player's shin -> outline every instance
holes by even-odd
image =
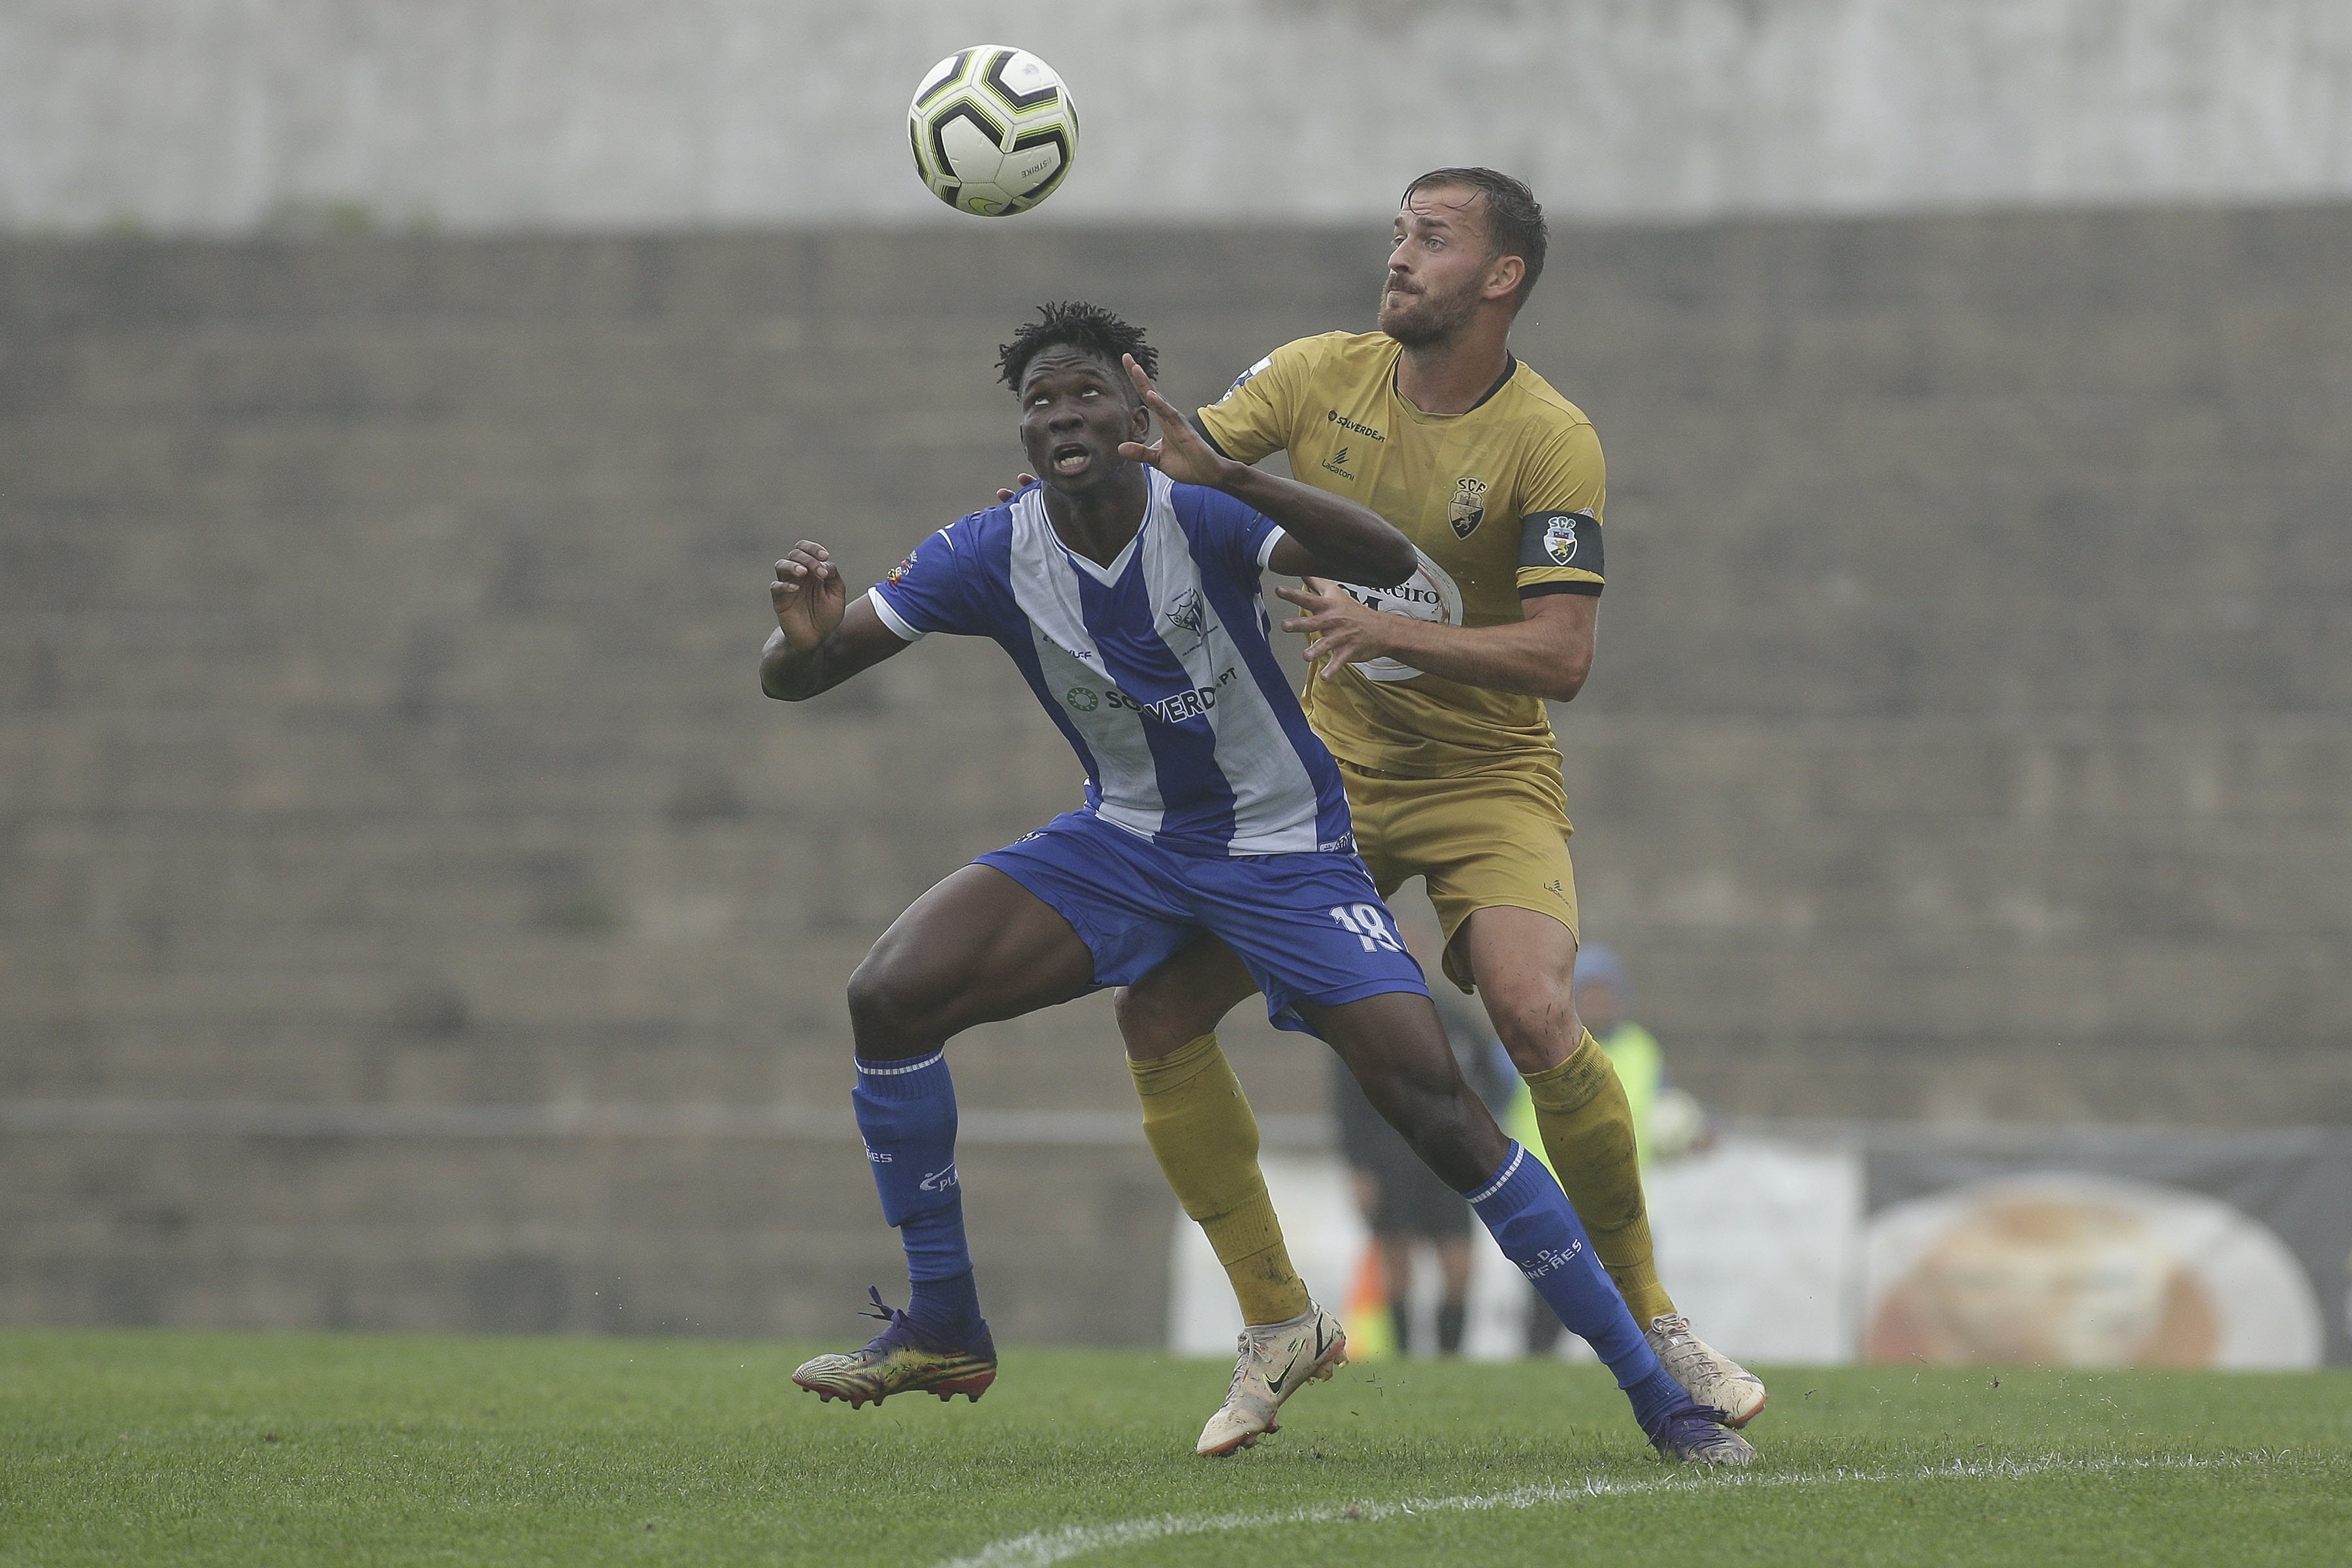
[[[1201,1225],[1229,1277],[1246,1324],[1259,1325],[1287,1321],[1309,1310],[1308,1292],[1294,1268],[1258,1163],[1259,1131],[1248,1102],[1213,1033],[1197,1037],[1164,1058],[1129,1063],[1141,1105],[1145,1132],[1164,1175],[1188,1215]]]
[[[957,1110],[953,1087],[942,1050],[924,1058],[898,1060],[856,1059],[858,1077],[853,1098],[857,1121],[887,1221],[900,1232],[912,1290],[907,1314],[922,1332],[947,1344],[962,1344],[983,1330],[965,1234],[955,1157]]]
[[[1547,1159],[1590,1235],[1591,1243],[1638,1321],[1644,1323],[1675,1310],[1656,1272],[1639,1165],[1635,1131],[1629,1100],[1605,1052],[1589,1031],[1560,1065],[1526,1078]]]
[[[1498,1171],[1468,1199],[1501,1249],[1522,1271],[1565,1326],[1586,1340],[1612,1371],[1646,1431],[1675,1406],[1688,1404],[1687,1396],[1663,1367],[1594,1252],[1580,1223],[1551,1173],[1513,1141]]]

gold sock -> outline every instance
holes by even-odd
[[[1245,1322],[1254,1325],[1287,1321],[1309,1310],[1308,1293],[1293,1267],[1258,1164],[1259,1131],[1248,1101],[1212,1033],[1196,1038],[1165,1058],[1129,1064],[1142,1108],[1144,1130],[1163,1173],[1188,1215],[1202,1227],[1231,1281]]]
[[[1560,1065],[1527,1078],[1547,1156],[1603,1264],[1641,1325],[1675,1309],[1656,1274],[1629,1100],[1612,1066],[1594,1037],[1586,1031],[1578,1047]]]

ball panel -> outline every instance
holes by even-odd
[[[1058,80],[1042,61],[1022,50],[1003,49],[991,54],[982,76],[982,84],[1004,105],[1017,112],[1054,103],[1062,96]]]
[[[919,84],[909,111],[911,116],[920,116],[933,102],[952,89],[963,83],[967,67],[977,50],[967,48],[938,63]]]

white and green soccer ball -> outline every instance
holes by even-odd
[[[1060,186],[1076,157],[1079,121],[1068,90],[1056,72],[1032,53],[1007,46],[976,45],[941,60],[923,77],[908,110],[909,138],[918,172],[933,194],[960,211],[984,216],[1013,216],[1035,206]]]

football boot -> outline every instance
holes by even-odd
[[[1644,1331],[1648,1343],[1668,1372],[1698,1405],[1721,1412],[1725,1426],[1741,1428],[1764,1409],[1768,1394],[1761,1381],[1740,1365],[1698,1339],[1682,1313],[1672,1313],[1653,1318]]]
[[[875,1288],[868,1287],[873,1309],[863,1313],[886,1322],[884,1330],[858,1352],[821,1355],[803,1363],[793,1375],[793,1382],[827,1402],[839,1397],[855,1408],[905,1392],[932,1392],[944,1403],[960,1392],[974,1403],[996,1377],[997,1359],[991,1336],[983,1322],[971,1343],[959,1346],[938,1342],[921,1331],[904,1310],[888,1309]]]
[[[1279,1430],[1277,1412],[1290,1395],[1307,1384],[1328,1380],[1347,1359],[1345,1331],[1337,1318],[1312,1303],[1303,1315],[1283,1322],[1246,1327],[1237,1340],[1238,1359],[1225,1402],[1205,1425],[1195,1448],[1202,1457],[1221,1457],[1255,1445],[1262,1435]]]
[[[1721,1412],[1691,1402],[1669,1411],[1645,1430],[1657,1452],[1669,1462],[1742,1467],[1754,1463],[1758,1457],[1755,1449],[1740,1435],[1730,1429]]]

